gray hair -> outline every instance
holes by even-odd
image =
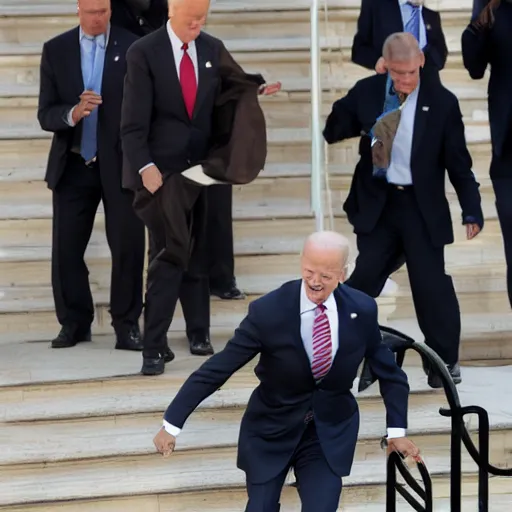
[[[415,37],[411,34],[407,32],[397,32],[399,33],[394,33],[388,36],[383,44],[382,55],[386,61],[403,62],[412,60],[420,56],[422,52]]]
[[[342,266],[345,267],[348,261],[350,252],[350,241],[343,235],[334,231],[319,231],[311,234],[305,240],[302,252],[304,254],[308,247],[314,247],[318,249],[334,250],[339,251],[342,258]]]

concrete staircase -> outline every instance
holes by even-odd
[[[234,457],[240,416],[255,382],[251,367],[241,370],[191,418],[179,441],[177,453],[168,461],[153,455],[152,438],[167,404],[189,373],[202,361],[186,352],[180,312],[170,332],[178,356],[164,376],[154,379],[137,377],[141,355],[114,351],[107,306],[110,264],[100,213],[87,256],[97,308],[93,342],[65,351],[48,351],[47,342],[57,331],[50,285],[51,196],[42,181],[50,137],[38,128],[36,117],[40,48],[46,39],[77,24],[72,0],[1,0],[0,15],[0,510],[44,512],[194,512],[204,510],[235,512],[244,509],[243,475],[236,469]],[[246,70],[262,72],[269,81],[282,80],[284,92],[262,100],[268,122],[270,147],[267,169],[254,184],[236,189],[234,210],[237,278],[250,297],[246,302],[212,302],[213,343],[219,351],[246,310],[249,301],[298,274],[298,254],[303,238],[315,227],[309,208],[310,182],[309,1],[217,0],[209,21],[209,31],[222,37]],[[471,82],[461,64],[459,37],[469,18],[470,0],[428,2],[440,10],[451,54],[442,79],[460,98],[477,175],[481,185],[487,220],[484,232],[475,241],[465,242],[455,195],[451,190],[457,242],[446,251],[449,271],[453,274],[463,313],[462,358],[467,366],[460,392],[463,403],[488,407],[492,422],[491,459],[494,464],[509,465],[512,430],[511,413],[502,383],[510,380],[512,369],[502,365],[512,358],[511,319],[506,295],[502,244],[487,172],[490,152],[485,82]],[[344,482],[343,511],[384,511],[385,458],[377,442],[385,429],[383,407],[375,386],[359,397],[362,414],[361,438],[352,475]],[[449,425],[437,412],[445,397],[428,389],[417,358],[409,355],[405,363],[411,380],[410,433],[423,450],[434,479],[437,511],[448,511]],[[328,23],[322,23],[323,111],[327,113],[333,100],[367,72],[348,62],[359,4],[358,0],[329,0]],[[341,209],[357,154],[357,141],[348,141],[329,150],[331,182],[336,229],[350,235],[351,231]],[[404,270],[394,276],[400,286],[396,296],[379,299],[381,320],[420,339]],[[492,512],[510,511],[511,480],[492,479]],[[463,461],[465,508],[476,511],[476,467],[466,457]],[[298,511],[296,491],[288,487],[283,494],[283,512]]]

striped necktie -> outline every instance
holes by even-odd
[[[329,321],[326,311],[325,305],[321,304],[315,310],[315,317],[313,325],[313,346],[312,369],[313,376],[317,381],[324,377],[330,370],[332,362],[332,350],[331,333]]]
[[[409,18],[405,24],[404,31],[412,34],[417,40],[419,43],[420,37],[420,15],[421,13],[420,6],[408,2],[409,10],[410,13]]]

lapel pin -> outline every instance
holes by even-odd
[[[357,318],[358,315],[355,313],[351,313],[350,315],[351,319],[353,319]]]
[[[119,55],[117,55],[114,57],[114,61],[116,62],[119,61],[120,58]]]
[[[424,112],[428,112],[429,110],[429,106],[423,106],[422,109]]]
[[[427,30],[431,30],[431,25],[429,24],[427,24],[426,27]]]
[[[207,61],[205,66],[207,67],[205,68],[211,68],[212,66],[211,62],[209,61]]]

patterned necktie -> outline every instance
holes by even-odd
[[[321,304],[315,310],[315,317],[313,325],[313,347],[312,370],[313,376],[315,380],[319,380],[325,376],[330,370],[332,362],[332,354],[331,331],[325,305]]]
[[[180,65],[180,82],[185,105],[190,118],[192,119],[197,95],[197,81],[194,66],[191,58],[187,51],[189,47],[187,43],[183,43],[182,50],[184,51]]]
[[[412,34],[417,40],[419,43],[420,37],[420,6],[413,4],[409,2],[407,4],[410,8],[410,14],[409,18],[405,24],[404,31]]]
[[[105,38],[104,34],[92,38],[85,36],[85,41],[89,46],[88,58],[86,60],[87,67],[84,68],[84,82],[86,90],[92,90],[98,94],[101,94],[101,86],[103,73]],[[83,119],[81,146],[81,156],[87,162],[91,161],[97,154],[97,142],[98,106],[89,115]]]

